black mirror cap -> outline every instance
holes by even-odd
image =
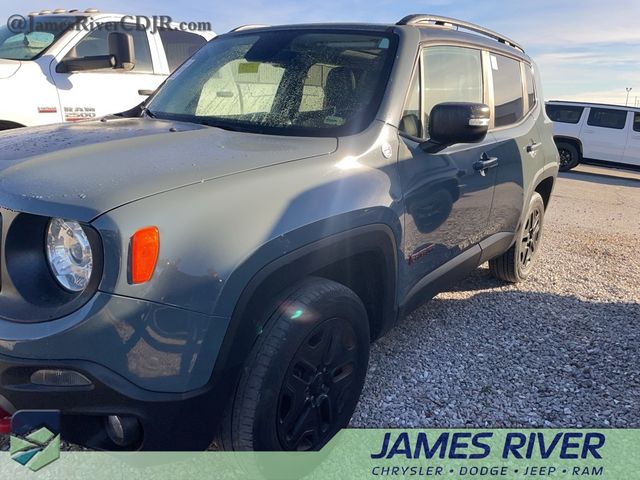
[[[99,56],[76,58],[70,58],[59,63],[56,68],[56,73],[70,73],[104,69],[111,68],[115,68],[115,58],[111,55],[105,55],[103,56]]]
[[[437,151],[441,150],[451,145],[462,143],[474,143],[481,142],[486,137],[490,122],[490,110],[487,105],[478,103],[454,102],[436,104],[431,111],[429,119],[429,141],[425,143],[425,147],[433,149],[437,146],[441,147]]]
[[[115,58],[115,67],[113,68],[129,71],[133,69],[135,65],[135,50],[132,35],[122,32],[111,32],[108,37],[109,49],[109,54]]]

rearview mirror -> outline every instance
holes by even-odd
[[[109,55],[90,56],[75,58],[68,58],[58,64],[56,71],[59,73],[68,73],[104,69],[121,69],[127,71],[133,70],[135,63],[135,53],[133,39],[130,34],[121,32],[111,32],[108,37],[108,41]]]
[[[485,104],[449,102],[439,104],[433,107],[429,119],[429,140],[421,144],[421,148],[428,153],[437,153],[451,145],[463,143],[479,143],[486,137],[490,121],[490,108]]]

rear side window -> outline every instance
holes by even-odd
[[[591,108],[591,109],[587,123],[590,126],[615,129],[624,129],[626,121],[627,111],[621,110],[598,108]]]
[[[523,81],[522,83],[520,62],[504,56],[491,54],[490,57],[493,76],[495,111],[495,127],[501,127],[517,123],[523,118],[524,114]]]
[[[423,121],[424,131],[428,131],[429,114],[435,105],[446,102],[462,102],[483,103],[483,85],[481,51],[474,49],[461,47],[439,46],[424,48],[422,56],[422,86],[424,94],[424,117]]]
[[[640,132],[640,113],[635,113],[634,118],[633,130],[637,132]]]
[[[535,83],[535,78],[533,72],[532,67],[526,64],[524,64],[525,75],[526,79],[527,90],[528,104],[529,111],[533,109],[537,102],[536,90]]]
[[[555,122],[575,124],[579,123],[585,107],[562,105],[556,105],[550,104],[546,106],[546,113],[551,120]]]
[[[170,71],[172,72],[195,53],[207,41],[202,36],[195,34],[177,30],[163,29],[159,29],[159,33],[165,50]]]

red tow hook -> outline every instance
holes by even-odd
[[[0,408],[0,434],[10,434],[11,432],[11,415],[7,412],[4,410]]]

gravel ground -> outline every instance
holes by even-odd
[[[622,427],[640,427],[640,216],[640,175],[630,175],[633,179],[615,178],[617,171],[581,166],[578,171],[561,176],[547,215],[542,256],[528,282],[514,287],[492,279],[485,264],[454,288],[429,302],[373,346],[368,380],[352,423],[352,427],[381,428],[405,427],[444,428],[471,427]],[[7,440],[0,437],[0,449],[7,449]]]
[[[492,279],[485,264],[451,291],[438,295],[373,346],[369,375],[362,398],[352,421],[352,427],[380,428],[405,427],[575,427],[579,428],[640,427],[640,216],[640,175],[631,174],[628,180],[608,177],[619,173],[606,169],[580,166],[579,171],[561,175],[547,215],[543,251],[531,278],[523,285],[511,286]]]

